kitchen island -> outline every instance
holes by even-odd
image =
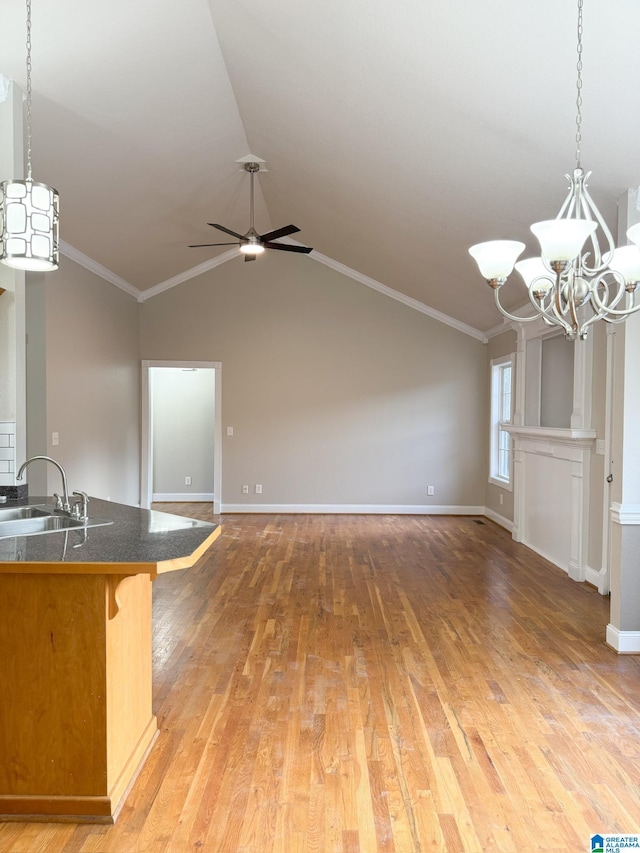
[[[159,731],[152,707],[151,583],[159,574],[190,567],[204,554],[220,533],[218,525],[91,498],[88,516],[101,525],[35,535],[0,538],[0,793],[0,820],[49,820],[113,822]],[[51,499],[39,498],[15,502],[15,506],[52,504]]]

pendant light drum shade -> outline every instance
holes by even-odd
[[[28,180],[11,180],[0,183],[0,261],[13,268],[37,271],[57,270],[59,263],[59,238],[58,234],[59,212],[59,196],[57,191],[45,184]]]

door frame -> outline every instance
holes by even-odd
[[[607,596],[610,592],[610,575],[612,558],[611,549],[612,538],[611,489],[611,482],[608,478],[613,478],[615,463],[613,456],[613,392],[615,369],[615,355],[616,327],[607,323],[606,330],[605,405],[604,440],[604,472],[605,480],[603,488],[602,525],[602,553],[601,560],[602,564],[597,585],[599,593]]]
[[[155,368],[203,369],[213,369],[215,385],[214,438],[214,492],[213,511],[217,516],[221,512],[222,464],[222,417],[221,413],[222,393],[222,362],[194,361],[142,360],[141,367],[141,507],[150,509],[152,497],[153,464],[152,401],[151,396],[150,369]]]

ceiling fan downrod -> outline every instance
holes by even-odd
[[[262,252],[264,250],[261,244],[260,237],[254,226],[254,213],[255,209],[254,200],[254,174],[259,171],[260,167],[258,163],[251,162],[244,164],[245,171],[249,172],[250,180],[250,228],[244,236],[247,242],[239,248],[246,254],[254,254]]]

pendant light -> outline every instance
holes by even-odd
[[[583,171],[580,160],[582,113],[582,66],[583,0],[578,0],[577,65],[576,167],[567,178],[570,182],[569,192],[556,218],[533,224],[531,230],[540,242],[541,257],[515,262],[526,246],[523,242],[508,240],[494,240],[472,246],[469,251],[478,264],[481,274],[493,290],[496,306],[506,318],[521,323],[541,318],[546,325],[560,327],[569,340],[586,339],[589,327],[599,319],[618,324],[640,309],[640,304],[635,304],[635,293],[640,281],[640,224],[628,229],[627,236],[635,245],[616,248],[610,231],[587,189],[587,181],[591,173]],[[500,290],[515,267],[523,279],[535,312],[532,316],[514,316],[504,309],[500,302]],[[604,238],[604,248],[599,244],[598,231]]]
[[[25,180],[17,179],[0,182],[0,261],[13,268],[30,271],[48,271],[57,269],[59,264],[59,242],[58,231],[59,209],[59,196],[56,190],[43,183],[32,181],[32,96],[31,73],[31,0],[27,0],[26,42],[27,56],[26,66],[27,72],[27,172]]]

